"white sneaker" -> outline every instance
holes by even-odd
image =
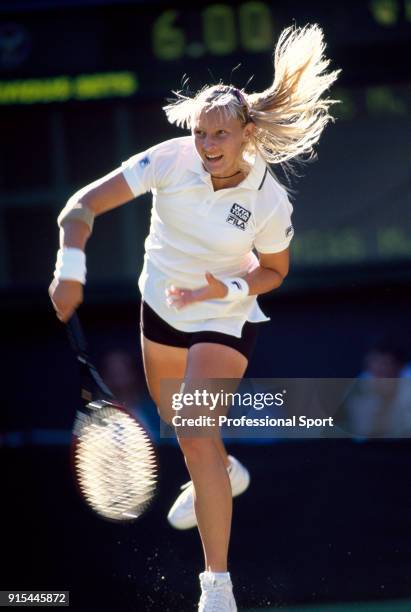
[[[189,481],[180,487],[183,491],[178,497],[169,511],[167,518],[169,522],[174,528],[182,530],[192,528],[196,526],[197,522],[194,509],[194,493],[192,481]],[[250,475],[247,469],[236,459],[229,454],[230,467],[229,476],[231,484],[233,498],[244,492],[248,488],[250,481]]]
[[[232,590],[232,584],[229,573],[224,577],[218,577],[212,572],[207,571],[199,575],[202,592],[198,607],[198,612],[237,612],[237,608]]]

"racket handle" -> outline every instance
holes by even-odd
[[[81,323],[77,312],[74,312],[72,316],[66,325],[68,337],[72,348],[80,365],[80,368],[84,375],[86,372],[94,381],[102,393],[111,398],[115,397],[111,391],[102,379],[93,363],[89,359],[87,344]]]
[[[79,355],[87,359],[88,357],[87,344],[81,324],[77,312],[74,312],[69,320],[66,325],[68,335],[70,343],[74,351]]]

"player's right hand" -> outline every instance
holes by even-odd
[[[67,322],[77,308],[83,301],[83,286],[79,281],[71,280],[61,280],[53,279],[53,280],[49,288],[49,294],[58,319],[63,322]]]

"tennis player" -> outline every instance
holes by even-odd
[[[282,32],[275,50],[273,84],[261,93],[247,94],[233,86],[220,84],[206,87],[190,98],[178,92],[175,100],[164,108],[170,122],[190,130],[190,135],[160,143],[134,156],[108,175],[88,185],[72,196],[59,216],[60,242],[54,278],[49,291],[58,318],[66,322],[82,300],[86,273],[85,246],[91,232],[94,218],[150,190],[153,195],[150,233],[145,242],[145,259],[139,282],[142,298],[141,321],[143,358],[148,387],[163,419],[169,423],[173,415],[170,403],[160,396],[161,379],[184,379],[186,387],[198,379],[242,379],[251,356],[260,322],[268,320],[258,305],[257,296],[274,290],[282,284],[289,270],[289,244],[293,234],[291,219],[292,208],[286,190],[269,170],[268,164],[283,163],[289,170],[291,160],[313,157],[313,148],[331,117],[328,108],[334,102],[323,95],[336,79],[338,71],[329,72],[322,31],[316,24],[302,28],[288,28]],[[232,490],[229,474],[231,464],[221,440],[214,436],[182,436],[176,431],[192,482],[189,502],[194,509],[205,557],[205,570],[200,576],[201,587],[200,612],[232,612],[237,610],[227,565],[232,509]]]

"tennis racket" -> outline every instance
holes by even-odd
[[[154,447],[145,429],[126,409],[122,404],[118,403],[89,358],[85,339],[78,316],[75,312],[67,324],[68,336],[80,367],[82,407],[78,409],[74,422],[72,444],[72,457],[76,483],[84,500],[100,516],[113,521],[130,521],[139,517],[147,508],[155,494],[157,483],[157,461]]]

